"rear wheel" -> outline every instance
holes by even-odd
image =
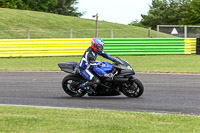
[[[131,80],[130,80],[126,82],[122,85],[122,89],[121,90],[123,94],[131,98],[136,98],[140,97],[143,93],[144,91],[144,87],[142,83],[139,79],[135,78],[137,79]]]
[[[82,82],[82,80],[77,76],[69,75],[65,77],[62,82],[62,86],[64,91],[69,95],[73,97],[81,97],[85,95],[86,93],[87,92],[83,90],[81,86]]]

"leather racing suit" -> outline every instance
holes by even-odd
[[[98,85],[99,83],[100,85],[100,81],[98,77],[94,75],[91,71],[93,68],[93,71],[101,77],[105,75],[106,73],[100,69],[97,65],[95,61],[97,57],[98,54],[105,58],[106,58],[112,61],[115,61],[115,59],[106,53],[105,52],[99,53],[95,52],[92,48],[93,47],[89,47],[85,52],[81,59],[79,67],[80,69],[80,73],[84,78],[88,80],[88,81],[87,85],[90,86],[94,86],[94,87]]]

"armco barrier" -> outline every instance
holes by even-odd
[[[197,46],[196,48],[197,40],[196,38],[186,38],[185,41],[186,46],[192,47],[191,48],[191,52],[192,54],[196,54],[196,50]]]
[[[91,39],[45,39],[33,39],[29,40],[0,40],[0,57],[26,57],[45,56],[65,56],[82,55],[85,50],[89,47],[91,43]]]
[[[154,54],[191,54],[191,45],[188,40],[186,44],[185,42],[185,39],[178,38],[172,39],[171,38],[165,39],[160,39],[154,38],[148,39],[150,38],[142,39],[137,39],[131,38],[129,39],[103,39],[106,45],[105,46],[105,52],[109,53],[111,55],[135,55]]]
[[[25,57],[46,56],[70,56],[83,55],[84,51],[90,46],[91,42],[91,38],[87,38],[89,39],[38,39],[22,40],[24,39],[18,40],[0,40],[0,57]],[[198,47],[196,42],[196,47],[195,46],[195,38],[183,39],[178,38],[172,39],[173,38],[166,39],[158,38],[160,39],[155,38],[137,39],[133,38],[127,39],[123,38],[115,39],[110,39],[104,38],[105,46],[105,52],[106,52],[111,55],[134,55],[157,54],[187,54],[196,53],[195,49],[197,46]]]

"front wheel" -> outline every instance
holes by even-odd
[[[143,93],[144,91],[144,87],[142,83],[139,79],[135,78],[137,79],[131,80],[130,80],[124,83],[122,86],[121,90],[123,94],[131,98],[136,98],[140,97]]]
[[[83,90],[82,87],[79,86],[82,84],[82,80],[77,76],[72,75],[68,75],[63,79],[62,84],[63,90],[69,95],[73,97],[81,97],[85,95],[86,93],[87,92]]]

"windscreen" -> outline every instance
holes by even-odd
[[[126,61],[118,57],[117,58],[121,61],[122,65],[126,66],[128,69],[134,70],[130,64]]]

